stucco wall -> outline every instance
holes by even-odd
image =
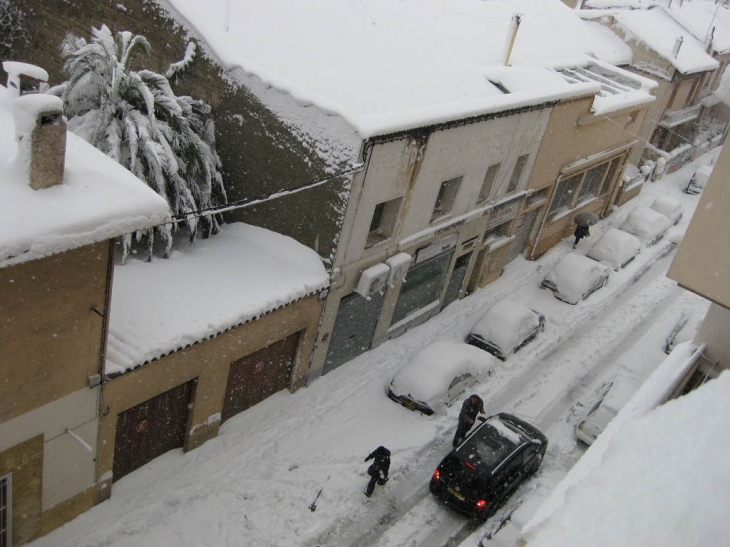
[[[705,317],[699,327],[694,342],[707,344],[707,348],[704,353],[705,357],[714,363],[717,360],[716,370],[726,369],[730,368],[730,337],[727,336],[730,331],[730,309],[714,304],[710,307]]]
[[[684,287],[726,307],[730,307],[730,241],[730,231],[730,187],[727,183],[730,173],[730,149],[724,148],[716,163],[709,181],[706,185],[668,273],[669,277],[677,281]]]
[[[106,290],[111,249],[108,241],[61,253],[47,258],[0,269],[0,285],[2,292],[2,320],[0,324],[0,370],[3,380],[0,384],[0,422],[4,422],[50,402],[87,387],[87,377],[99,373],[104,319],[106,312]]]

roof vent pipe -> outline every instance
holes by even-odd
[[[521,15],[517,14],[512,17],[508,33],[506,46],[505,50],[504,66],[510,66],[511,56],[516,39],[517,34],[521,21]]]
[[[674,47],[672,51],[674,58],[677,58],[679,52],[683,43],[683,37],[679,36],[675,42]]]

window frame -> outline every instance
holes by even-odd
[[[558,180],[552,196],[547,215],[548,221],[552,222],[573,210],[581,208],[598,199],[605,197],[611,187],[611,181],[615,179],[618,169],[625,155],[623,154],[594,164],[587,168],[573,173]],[[603,170],[601,177],[597,183],[590,181],[589,174],[599,169]],[[587,182],[595,185],[594,192],[590,193],[584,192]],[[572,190],[566,188],[566,184],[576,184]],[[570,196],[568,200],[564,200],[564,195]]]
[[[507,188],[507,193],[515,192],[519,186],[522,180],[527,163],[529,162],[530,154],[521,154],[517,159],[513,168],[512,174],[509,182]]]
[[[431,217],[431,223],[451,216],[461,184],[464,177],[460,175],[446,180],[442,182],[439,188],[434,205]]]
[[[396,227],[403,199],[402,196],[381,202],[375,205],[368,230],[365,248],[367,249],[392,238],[394,232]]]
[[[476,202],[480,204],[488,200],[491,194],[497,180],[501,167],[501,163],[500,162],[489,165],[485,174],[481,188]]]

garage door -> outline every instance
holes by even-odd
[[[508,258],[508,262],[513,260],[521,255],[527,244],[538,212],[538,210],[534,210],[522,215],[519,220],[515,234],[515,238],[510,248]]]
[[[222,416],[222,422],[264,400],[273,394],[289,387],[292,369],[295,361],[299,338],[299,332],[281,340],[232,363],[230,367]]]
[[[368,299],[354,292],[341,299],[332,334],[322,374],[325,374],[365,352],[370,348],[377,323],[379,319],[385,295],[378,293]]]
[[[442,305],[442,309],[446,307],[451,303],[458,299],[469,264],[472,254],[473,253],[468,253],[457,258],[447,289]]]
[[[168,451],[183,446],[186,434],[188,421],[188,408],[192,398],[195,380],[192,380],[128,410],[118,414],[113,467],[113,480],[115,481]]]

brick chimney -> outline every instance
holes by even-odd
[[[17,160],[23,164],[30,186],[35,190],[47,188],[62,183],[65,165],[66,136],[67,130],[66,121],[62,113],[63,102],[59,97],[43,94],[30,94],[16,98],[13,102],[13,115],[15,122],[16,141],[18,142],[18,153]]]

